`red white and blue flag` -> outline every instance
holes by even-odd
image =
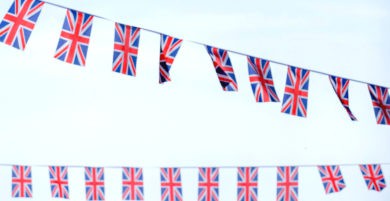
[[[115,23],[115,36],[114,43],[113,66],[113,71],[127,75],[136,76],[136,65],[138,52],[138,48],[140,36],[140,28],[122,24],[118,23]]]
[[[256,167],[239,167],[238,170],[238,181],[237,186],[238,192],[237,197],[237,201],[257,201],[258,199],[257,194],[258,196],[258,168]]]
[[[374,85],[368,84],[368,87],[372,101],[373,106],[375,114],[377,120],[377,124],[379,124],[390,125],[390,97],[388,93],[388,89],[387,88]]]
[[[199,174],[198,195],[198,201],[218,201],[219,199],[219,168],[199,168]]]
[[[288,72],[286,81],[285,92],[283,100],[282,108],[281,112],[296,116],[305,117],[307,116],[308,93],[309,85],[309,75],[310,71],[303,69],[291,66],[288,67]]]
[[[122,200],[144,200],[143,187],[143,177],[142,168],[137,168],[123,167],[122,174]]]
[[[14,165],[12,168],[12,197],[17,198],[15,197],[27,198],[31,198],[33,194],[32,187],[32,177],[31,166],[22,166]]]
[[[69,199],[69,195],[68,178],[68,167],[60,166],[49,166],[50,185],[51,187],[51,194],[53,198],[62,198]]]
[[[64,22],[56,52],[54,57],[65,62],[81,66],[85,66],[92,25],[93,20],[93,16],[77,11],[68,9]]]
[[[333,88],[341,103],[346,110],[349,116],[352,121],[356,121],[357,119],[353,114],[350,109],[349,106],[349,97],[348,92],[349,84],[350,80],[335,76],[329,75],[329,78]]]
[[[237,83],[232,65],[227,51],[225,50],[209,46],[206,46],[207,51],[209,54],[212,60],[219,80],[222,87],[224,91],[237,91],[238,89]]]
[[[340,167],[336,165],[332,165],[334,166],[318,166],[319,171],[323,184],[325,191],[326,194],[335,193],[335,192],[339,192],[345,188],[346,186],[342,175],[340,169]]]
[[[181,201],[183,200],[182,193],[182,186],[181,181],[180,168],[161,168],[161,200],[164,201]]]
[[[44,4],[43,2],[36,0],[15,0],[6,14],[0,24],[0,41],[5,43],[15,48],[24,50],[26,45],[33,30],[36,22],[38,19],[42,8]]]
[[[160,53],[159,75],[159,83],[161,84],[165,82],[171,81],[170,77],[169,72],[176,56],[181,46],[182,40],[182,39],[175,38],[167,35],[161,34]]]
[[[298,167],[292,166],[289,166],[285,167],[277,167],[277,201],[298,201]]]
[[[254,95],[257,102],[279,102],[279,99],[275,90],[269,61],[259,58],[249,56],[247,57],[248,63],[248,72],[252,90]]]
[[[378,164],[372,164],[368,165],[360,165],[360,169],[361,171],[367,186],[369,190],[382,191],[386,186],[385,179],[381,169],[381,166]]]
[[[104,187],[104,168],[98,167],[85,167],[85,176],[86,194],[86,198],[88,201],[105,200]]]

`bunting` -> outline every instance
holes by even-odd
[[[49,166],[50,185],[51,189],[51,196],[54,198],[60,198],[69,199],[69,195],[68,178],[68,167],[60,166]]]
[[[349,97],[348,93],[349,81],[350,80],[342,78],[330,75],[329,78],[333,88],[341,103],[347,112],[349,116],[352,121],[356,121],[357,119],[353,114],[349,107]]]
[[[86,196],[86,200],[91,201],[101,200],[105,200],[104,185],[104,168],[100,167],[85,167],[85,176]]]
[[[181,201],[183,200],[181,182],[180,168],[161,168],[161,200],[164,201]]]
[[[289,166],[285,167],[277,167],[277,201],[298,201],[298,167],[292,166]]]
[[[388,92],[388,89],[383,87],[378,86],[369,84],[368,87],[372,101],[372,103],[374,110],[375,115],[377,120],[377,124],[390,125],[390,100]]]
[[[161,84],[168,81],[171,81],[169,73],[170,69],[177,54],[181,46],[182,40],[163,34],[161,34],[160,55],[159,79],[159,81],[160,85]]]
[[[383,173],[382,172],[381,166],[378,164],[372,164],[368,165],[360,165],[360,169],[364,178],[365,181],[368,189],[371,190],[378,191],[378,192],[383,190],[386,186],[386,185]]]
[[[256,167],[239,167],[238,169],[237,167],[238,173],[238,181],[237,186],[238,190],[237,195],[237,201],[257,201],[258,199],[258,191],[258,168]]]
[[[122,200],[144,200],[143,187],[143,177],[142,168],[135,168],[123,167],[122,172],[122,186],[123,184],[122,191]]]
[[[33,196],[32,181],[32,177],[31,166],[24,166],[14,165],[12,168],[12,197],[17,198],[30,198]]]
[[[219,168],[199,168],[199,172],[198,197],[198,201],[218,201],[219,199]]]
[[[340,169],[340,167],[336,165],[332,165],[334,166],[318,166],[319,171],[323,184],[325,191],[326,194],[334,193],[339,192],[345,188],[346,186],[342,175]]]

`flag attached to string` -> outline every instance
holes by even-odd
[[[298,167],[292,166],[289,166],[285,167],[277,167],[277,201],[298,201]]]
[[[368,84],[368,87],[372,101],[373,106],[375,115],[377,120],[377,124],[379,124],[390,125],[390,99],[387,88],[374,85]]]
[[[179,201],[183,200],[182,191],[181,177],[180,172],[180,168],[161,168],[161,200],[164,201]]]
[[[165,82],[171,81],[169,73],[170,70],[174,60],[181,46],[182,40],[183,39],[178,39],[167,35],[161,34],[160,53],[159,75],[159,83],[161,84]]]
[[[24,166],[14,165],[12,168],[12,197],[17,198],[30,198],[33,196],[32,181],[32,177],[31,166]]]
[[[38,19],[42,8],[44,3],[38,0],[15,0],[8,11],[5,15],[0,25],[0,41],[15,48],[19,49],[24,50],[36,23]]]
[[[140,35],[140,28],[126,25],[118,23],[115,23],[115,34],[114,43],[113,66],[113,71],[127,75],[136,76],[136,65],[138,52],[138,48]]]
[[[238,172],[238,177],[237,190],[238,188],[237,195],[237,201],[257,201],[258,199],[257,194],[258,196],[258,168],[256,167],[239,167],[237,168]]]
[[[100,167],[85,167],[85,176],[86,196],[86,200],[91,201],[101,200],[105,200],[104,185],[104,168]]]
[[[209,46],[206,45],[206,49],[212,60],[219,80],[222,87],[224,91],[238,91],[237,81],[236,80],[231,62],[227,51],[225,50]]]
[[[349,83],[350,81],[347,79],[342,78],[330,75],[329,74],[329,78],[332,86],[341,103],[346,110],[349,116],[352,121],[356,121],[357,119],[353,114],[350,109],[349,106],[349,97],[348,93]]]
[[[368,165],[360,165],[360,169],[364,178],[366,184],[369,190],[382,191],[386,186],[385,179],[381,169],[381,166],[378,164],[372,164]]]
[[[49,166],[50,186],[51,190],[51,194],[53,198],[60,198],[69,199],[69,195],[68,178],[68,167],[60,166]]]
[[[60,37],[56,51],[54,57],[65,62],[81,66],[85,66],[92,25],[93,20],[93,16],[77,11],[68,9],[66,15]]]
[[[308,93],[309,85],[309,75],[310,71],[303,69],[291,66],[288,67],[288,72],[286,81],[285,92],[283,100],[282,108],[281,112],[283,112],[292,115],[303,117],[307,116]]]
[[[143,177],[142,168],[135,168],[123,167],[122,172],[122,200],[144,200],[143,187]]]
[[[257,102],[279,102],[279,99],[275,90],[270,66],[269,61],[259,58],[249,56],[247,57],[248,63],[248,72],[252,90],[254,95]]]
[[[334,193],[339,192],[345,188],[346,186],[343,177],[341,173],[340,168],[337,164],[332,166],[318,166],[319,171],[323,184],[325,191],[326,194]]]
[[[219,199],[219,168],[199,168],[199,174],[198,195],[198,201],[218,201]]]

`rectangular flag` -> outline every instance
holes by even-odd
[[[159,83],[161,84],[165,82],[171,81],[170,77],[169,72],[176,56],[181,46],[182,40],[182,39],[175,38],[167,35],[161,34],[160,50],[160,54],[159,75]]]
[[[25,166],[13,165],[12,170],[12,197],[17,198],[17,197],[24,198],[31,198],[33,194],[32,185],[32,177],[31,166]]]
[[[62,198],[69,199],[69,195],[68,178],[68,167],[60,166],[49,166],[50,185],[51,187],[51,194],[53,198]]]
[[[256,167],[238,167],[238,177],[237,190],[238,188],[237,195],[237,201],[257,201],[258,199],[257,194],[258,196],[258,168]]]
[[[143,187],[143,177],[142,168],[137,168],[123,167],[122,172],[122,200],[144,200]]]
[[[377,124],[390,125],[390,97],[388,93],[388,89],[384,87],[376,86],[377,85],[368,84],[368,87],[372,101],[373,106],[375,115],[377,120]]]
[[[0,41],[15,48],[19,49],[24,50],[36,23],[38,19],[42,8],[44,3],[38,0],[15,0],[4,17],[0,25]]]
[[[340,168],[337,164],[332,166],[318,166],[319,171],[323,184],[325,191],[326,194],[335,193],[335,192],[339,192],[345,188],[346,186],[343,177],[341,173]]]
[[[86,200],[91,201],[101,200],[105,200],[104,185],[104,168],[100,167],[85,167],[85,176],[86,196]]]
[[[199,168],[199,174],[198,195],[198,201],[218,201],[219,199],[219,168]]]
[[[277,167],[277,201],[298,201],[298,167],[292,166],[289,166],[285,167]]]
[[[183,200],[182,191],[181,179],[180,168],[161,168],[161,173],[160,171],[161,177],[161,201],[181,201]]]
[[[349,97],[348,93],[349,83],[350,81],[347,79],[330,75],[329,74],[329,78],[333,88],[341,103],[346,110],[349,116],[352,121],[356,121],[357,119],[353,114],[350,109],[349,106]]]
[[[362,173],[364,179],[369,190],[374,190],[379,192],[383,190],[386,186],[384,175],[383,175],[381,167],[379,164],[372,164],[368,165],[361,165],[359,166]]]

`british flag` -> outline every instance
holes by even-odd
[[[281,112],[283,112],[292,115],[303,117],[307,116],[308,93],[309,85],[309,75],[310,71],[303,69],[291,66],[288,67],[288,72],[286,81],[285,92],[283,100],[282,108]]]
[[[32,178],[31,167],[29,166],[22,166],[14,165],[12,168],[12,197],[20,197],[31,198],[33,194],[32,187]]]
[[[254,95],[257,102],[279,102],[279,99],[275,90],[269,61],[259,58],[249,56],[247,57],[248,63],[248,72],[252,90]]]
[[[319,171],[323,184],[325,191],[326,194],[335,193],[335,192],[339,192],[345,188],[346,186],[342,175],[339,166],[334,165],[332,166],[318,166]]]
[[[114,43],[113,66],[113,71],[127,75],[136,76],[136,65],[138,52],[138,48],[140,35],[140,28],[126,25],[118,23],[115,23],[115,38]]]
[[[169,81],[171,81],[169,73],[170,69],[177,54],[181,46],[182,40],[183,39],[178,39],[167,35],[161,34],[160,55],[159,79],[159,84]]]
[[[258,187],[258,168],[256,167],[239,167],[238,170],[238,184],[237,182],[238,192],[237,201],[257,201]]]
[[[277,167],[277,201],[298,201],[298,167],[292,166],[289,166],[285,167]]]
[[[181,201],[183,200],[182,196],[181,177],[180,172],[180,168],[161,168],[161,200],[164,201]]]
[[[377,120],[377,124],[379,124],[390,125],[390,97],[388,93],[388,89],[387,88],[369,84],[368,87],[372,101],[373,106],[375,114]]]
[[[367,186],[369,190],[382,191],[386,186],[385,179],[381,169],[381,166],[378,164],[372,164],[368,165],[360,165],[360,169],[361,171]]]
[[[26,45],[33,30],[36,22],[38,19],[42,8],[44,4],[43,2],[36,0],[15,0],[0,24],[0,41],[12,46],[18,49],[24,50]]]
[[[218,189],[219,183],[218,185],[219,179],[219,168],[199,168],[199,174],[198,195],[198,201],[218,201],[219,199],[218,193]]]
[[[49,166],[50,183],[51,189],[51,194],[53,198],[62,198],[69,199],[69,195],[68,178],[68,167],[60,166]]]
[[[209,46],[205,46],[212,60],[219,80],[222,87],[224,91],[237,91],[238,89],[237,83],[232,65],[227,51],[225,50]]]
[[[143,187],[143,177],[142,168],[137,168],[123,167],[122,174],[122,186],[123,184],[122,191],[122,200],[144,200]]]
[[[81,66],[85,66],[88,48],[89,42],[92,26],[93,16],[77,11],[68,9],[64,22],[56,52],[54,57],[65,62]]]
[[[86,199],[90,201],[101,200],[105,200],[104,187],[104,168],[96,167],[85,167],[85,175],[86,195]]]
[[[329,74],[329,78],[333,88],[341,103],[346,110],[349,115],[349,116],[352,121],[356,121],[357,119],[353,114],[350,109],[349,106],[349,102],[348,89],[350,80],[342,78],[330,75]]]

